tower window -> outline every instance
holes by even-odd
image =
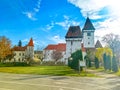
[[[71,41],[71,45],[73,45],[73,41]]]
[[[91,36],[91,33],[87,33],[87,36]]]

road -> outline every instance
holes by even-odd
[[[120,90],[120,78],[118,77],[97,78],[85,77],[75,77],[59,76],[54,76],[40,75],[36,75],[20,74],[14,74],[4,73],[0,73],[0,90]]]

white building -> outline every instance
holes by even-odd
[[[60,44],[55,45],[57,44],[48,45],[43,51],[44,59],[42,60],[47,61],[54,61],[54,58],[52,56],[53,52],[56,51],[61,52],[63,57],[58,61],[64,61],[65,57],[66,48],[66,44],[64,43],[58,43]]]
[[[29,45],[23,46],[25,47],[19,46],[15,46],[13,49],[15,55],[13,59],[15,62],[22,62],[26,61],[26,58],[29,57],[30,59],[34,59],[34,46],[32,38],[31,38],[28,44]]]

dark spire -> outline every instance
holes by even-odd
[[[81,30],[79,26],[70,26],[66,35],[65,38],[82,38],[82,34]]]
[[[95,48],[102,48],[102,45],[98,39],[95,45]]]
[[[87,18],[85,24],[83,28],[83,30],[95,30],[95,29],[88,16]]]

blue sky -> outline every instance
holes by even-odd
[[[53,44],[65,42],[65,36],[70,25],[79,25],[82,29],[85,22],[86,16],[88,15],[93,23],[96,29],[95,35],[96,39],[99,39],[106,34],[111,32],[117,34],[119,33],[119,23],[120,21],[119,4],[115,3],[114,0],[65,0],[0,0],[0,36],[5,36],[9,38],[12,42],[12,45],[17,45],[19,40],[22,40],[23,45],[27,44],[29,40],[32,36],[33,40],[34,38],[35,48],[39,47],[42,48],[49,44]]]

